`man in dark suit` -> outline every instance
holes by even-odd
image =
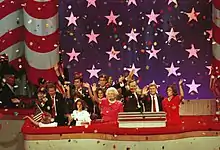
[[[65,118],[65,112],[66,114],[65,109],[66,111],[65,102],[63,96],[63,95],[57,92],[56,93],[56,88],[55,84],[51,83],[48,83],[47,86],[47,92],[48,92],[47,96],[46,96],[48,100],[45,103],[44,108],[43,106],[43,111],[49,112],[55,120],[56,123],[57,121],[59,126],[64,126],[65,124],[66,119]]]
[[[3,80],[1,84],[2,84],[2,89],[0,93],[0,98],[1,104],[0,102],[0,107],[5,108],[13,108],[18,107],[18,106],[20,102],[20,101],[16,96],[14,91],[15,77],[13,74],[7,74],[6,76],[5,74]]]
[[[157,93],[157,85],[155,84],[150,84],[148,88],[148,90],[146,86],[143,90],[144,98],[143,97],[143,102],[145,106],[145,111],[148,112],[156,112],[163,111],[162,104],[163,97],[158,94]],[[148,91],[149,89],[149,93]]]

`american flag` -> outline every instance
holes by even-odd
[[[48,80],[53,81],[57,81],[57,78],[53,68],[55,64],[59,61],[59,53],[58,20],[58,15],[57,0],[0,0],[0,54],[7,54],[10,62],[17,70],[22,69],[26,71],[28,79],[31,83],[37,84],[38,78],[42,77]]]
[[[113,0],[61,0],[59,6],[61,38],[60,42],[65,64],[69,69],[71,78],[74,71],[81,71],[84,75],[84,79],[92,83],[97,82],[99,74],[103,73],[112,76],[115,81],[126,70],[135,69],[135,77],[140,80],[141,87],[153,82],[160,86],[159,92],[165,95],[165,90],[167,85],[175,83],[182,78],[184,79],[185,99],[192,99],[201,98],[199,99],[213,98],[213,95],[209,88],[209,81],[211,72],[212,52],[212,4],[211,0],[191,0],[189,1],[183,0]]]
[[[34,116],[33,115],[33,120],[39,122],[42,118],[43,112],[37,103],[36,102],[36,107],[37,105],[36,110]]]

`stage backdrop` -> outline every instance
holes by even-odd
[[[60,0],[59,9],[59,19],[61,35],[61,50],[63,50],[63,56],[65,64],[69,69],[71,79],[74,71],[78,71],[83,73],[85,81],[92,83],[97,81],[98,75],[102,73],[112,76],[114,80],[118,79],[119,75],[124,73],[126,70],[135,69],[135,75],[140,81],[140,87],[153,82],[160,86],[159,91],[164,94],[167,85],[177,82],[181,78],[185,79],[184,85],[186,99],[207,98],[213,98],[212,94],[209,88],[210,69],[212,56],[211,49],[212,44],[211,15],[211,0],[118,0]]]

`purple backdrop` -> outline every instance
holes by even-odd
[[[99,74],[104,73],[112,76],[116,80],[127,68],[131,68],[133,63],[136,68],[141,68],[137,72],[141,87],[154,81],[160,86],[160,92],[164,94],[166,86],[176,82],[181,78],[185,79],[185,91],[186,99],[205,98],[213,98],[212,94],[209,88],[209,67],[211,63],[211,35],[209,31],[211,28],[211,2],[208,0],[178,0],[177,5],[175,0],[130,0],[128,1],[122,0],[60,0],[59,14],[61,35],[61,48],[63,51],[63,58],[66,66],[69,68],[70,78],[72,78],[74,71],[81,71],[84,75],[84,80],[90,82],[97,82],[97,76],[90,77],[89,69],[94,65]],[[86,35],[91,33],[91,29],[96,34],[101,34],[96,38],[97,42],[93,41],[89,43],[89,37]],[[159,14],[155,21],[150,21],[146,14],[150,14],[152,9],[155,14]],[[135,37],[133,35],[133,40],[129,41],[129,37],[126,33],[130,33],[133,28],[135,33],[140,33]],[[116,19],[108,25],[109,19],[105,16],[110,16],[111,10],[116,17]],[[109,60],[110,55],[106,52],[110,52],[113,46],[116,52],[121,51],[117,54],[112,52],[113,59]],[[170,35],[171,40],[168,39],[171,28],[176,32],[180,32],[176,35]],[[186,49],[191,49],[192,43],[197,50],[193,50],[189,53]],[[70,57],[73,47],[76,53],[75,55],[72,53],[73,58],[70,62]],[[170,68],[172,63],[176,67],[176,71],[165,68]],[[151,53],[152,45],[154,45],[156,54]],[[191,12],[194,7],[196,13],[186,14]],[[74,17],[70,19],[71,11]],[[196,85],[192,85],[193,79]],[[151,59],[149,53],[152,54]]]

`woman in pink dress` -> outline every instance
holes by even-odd
[[[170,125],[180,125],[181,123],[180,115],[179,114],[179,110],[180,104],[182,101],[184,96],[184,92],[182,86],[183,80],[181,80],[180,79],[179,84],[180,95],[178,95],[176,88],[172,85],[168,86],[167,89],[167,95],[168,97],[163,99],[162,103],[163,109],[166,113],[167,124]]]
[[[103,99],[99,101],[101,111],[102,121],[105,122],[117,122],[118,116],[119,111],[120,112],[123,112],[123,106],[122,102],[121,102],[116,99],[118,95],[118,90],[113,87],[111,87],[106,90],[106,98],[103,98]]]

